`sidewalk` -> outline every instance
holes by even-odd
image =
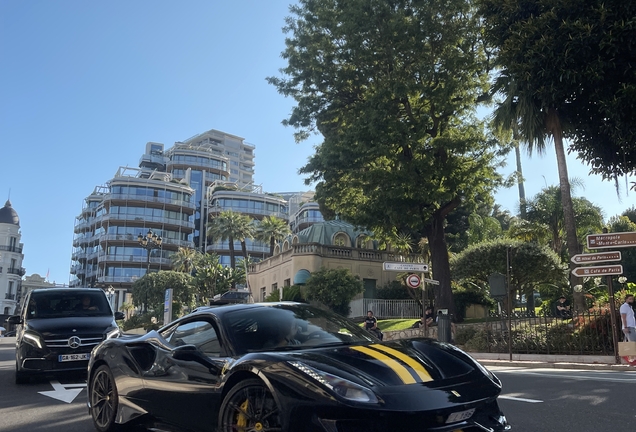
[[[468,353],[483,365],[488,367],[489,366],[517,367],[532,368],[570,369],[585,370],[633,371],[636,372],[636,367],[625,364],[615,364],[615,360],[613,356],[578,356],[556,355],[545,355],[513,354],[513,361],[509,360],[509,354],[486,353]]]

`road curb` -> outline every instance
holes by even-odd
[[[482,365],[487,366],[521,367],[528,368],[542,368],[563,369],[592,370],[596,371],[600,370],[607,371],[632,371],[636,372],[636,368],[629,365],[619,364],[602,364],[580,363],[549,362],[529,361],[521,361],[493,360],[476,358]]]

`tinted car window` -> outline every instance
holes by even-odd
[[[189,345],[194,345],[204,353],[209,356],[214,357],[219,357],[221,349],[217,334],[213,326],[208,321],[194,321],[185,323],[176,327],[172,333],[163,335],[169,343],[174,346]]]
[[[311,347],[348,344],[352,343],[377,341],[375,338],[354,323],[339,315],[310,306],[300,305],[277,305],[237,310],[225,313],[222,318],[223,324],[232,340],[234,347],[238,354],[256,351],[301,349]]]
[[[97,292],[35,292],[31,295],[27,309],[26,319],[32,319],[62,317],[77,316],[107,316],[112,315],[112,311],[104,294]]]

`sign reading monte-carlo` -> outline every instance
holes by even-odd
[[[593,234],[587,236],[587,247],[590,249],[622,248],[620,247],[636,247],[636,232],[622,232],[618,233],[613,233]]]

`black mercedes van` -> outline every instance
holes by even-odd
[[[9,323],[18,325],[16,333],[16,384],[27,382],[31,375],[86,370],[91,351],[96,345],[109,338],[120,336],[120,330],[115,321],[125,317],[120,311],[114,314],[103,290],[90,288],[35,289],[28,294],[20,315],[9,317]]]

